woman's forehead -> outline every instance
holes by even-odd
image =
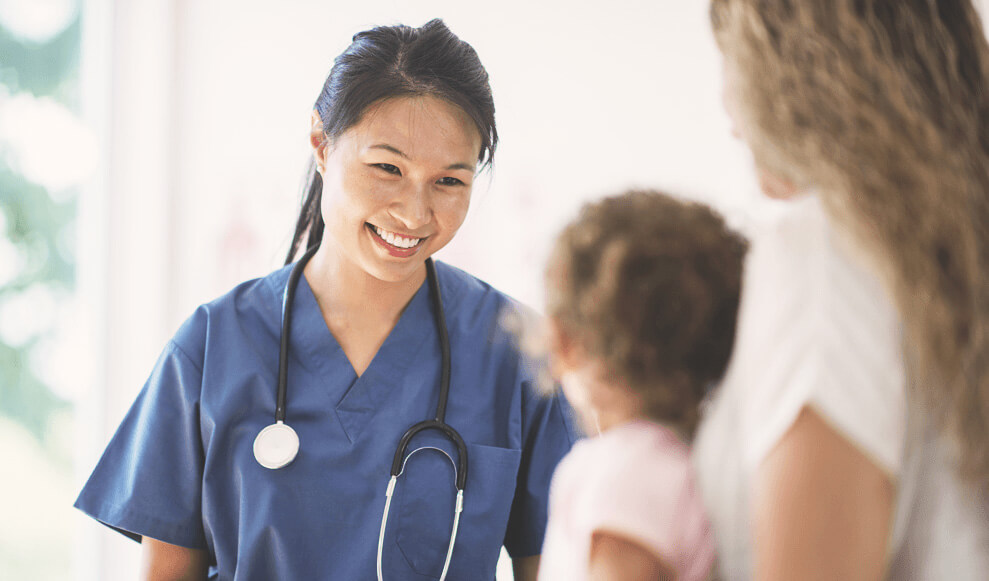
[[[441,98],[430,96],[415,96],[388,99],[371,105],[358,123],[344,133],[342,137],[352,141],[352,145],[362,150],[382,145],[398,150],[414,160],[417,156],[457,158],[473,163],[479,155],[481,143],[480,133],[472,119],[459,107]]]

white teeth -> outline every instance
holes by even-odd
[[[382,228],[375,226],[374,228],[378,236],[393,246],[406,249],[416,246],[422,239],[416,238],[406,238],[384,230]]]

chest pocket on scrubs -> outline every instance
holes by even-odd
[[[414,456],[408,461],[396,487],[395,500],[398,515],[396,541],[400,550],[411,569],[419,574],[438,579],[442,571],[452,527],[456,490],[452,460],[457,461],[455,447],[443,439],[423,438],[410,447]],[[492,571],[500,553],[514,496],[521,452],[517,450],[467,444],[469,467],[464,496],[464,507],[448,576],[453,579],[457,570],[485,570],[489,559]],[[428,447],[441,448],[451,458],[439,451]]]

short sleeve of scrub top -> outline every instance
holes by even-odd
[[[420,288],[366,371],[359,378],[325,323],[304,276],[293,303],[286,421],[300,435],[300,453],[290,465],[274,471],[261,467],[253,457],[253,438],[274,419],[282,296],[290,269],[286,267],[264,278],[244,283],[223,297],[198,309],[171,341],[75,503],[82,511],[137,540],[144,535],[177,545],[208,550],[211,560],[210,579],[376,579],[377,547],[391,462],[399,439],[412,424],[434,417],[439,393],[440,353],[427,284]],[[541,398],[532,390],[535,374],[500,323],[503,310],[519,307],[504,295],[462,271],[437,262],[453,363],[446,420],[467,443],[468,469],[463,508],[448,579],[492,579],[502,545],[515,557],[539,554],[545,530],[549,482],[555,466],[577,440],[569,407],[562,397]],[[382,556],[385,579],[439,579],[454,521],[456,448],[437,432],[424,432],[413,438],[389,511]]]
[[[528,381],[523,390],[523,453],[520,464],[516,489],[504,544],[507,551],[513,559],[540,554],[544,538],[549,505],[548,485],[557,464],[561,458],[556,455],[562,447],[568,447],[574,440],[554,446],[545,446],[544,441],[561,437],[554,434],[557,425],[570,423],[569,413],[557,398],[548,398],[536,392],[532,383]],[[576,428],[570,428],[569,433],[576,434]]]
[[[77,501],[77,505],[104,523],[137,540],[143,535],[184,547],[206,549],[206,544],[201,515],[201,485],[204,457],[199,430],[198,400],[201,381],[201,366],[180,349],[174,341],[170,341],[160,356],[148,381],[123,421],[96,468],[94,476]],[[126,478],[114,478],[119,473],[126,473]]]

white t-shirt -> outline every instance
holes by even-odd
[[[722,386],[705,406],[703,421],[694,444],[693,456],[701,489],[715,533],[721,575],[730,580],[751,578],[750,483],[760,463],[786,432],[806,405],[810,407],[890,476],[896,487],[893,528],[888,550],[888,579],[899,580],[989,580],[989,508],[961,485],[952,469],[944,443],[927,425],[922,414],[907,403],[900,320],[897,311],[874,269],[855,244],[832,229],[816,195],[789,202],[754,233],[745,268],[742,303],[734,354]]]

